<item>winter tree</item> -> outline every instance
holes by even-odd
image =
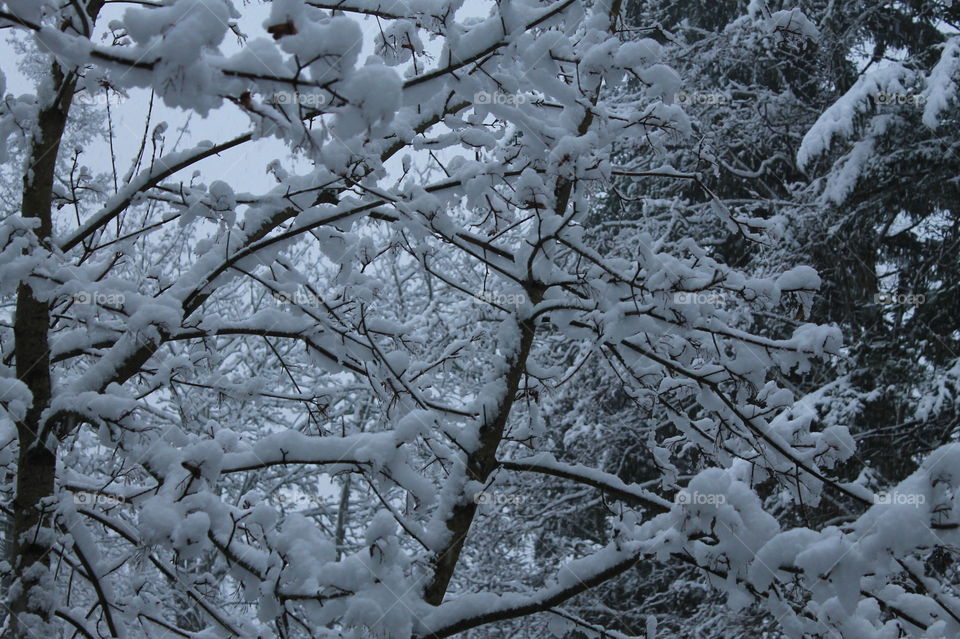
[[[781,240],[754,243],[724,229],[696,181],[659,178],[638,183],[624,178],[605,193],[590,226],[607,235],[605,251],[617,250],[629,234],[651,233],[667,245],[692,238],[718,259],[757,276],[805,263],[814,266],[824,281],[808,318],[821,323],[837,322],[845,338],[840,358],[779,380],[817,410],[819,423],[847,425],[858,449],[834,474],[849,481],[859,478],[875,492],[884,493],[915,471],[933,450],[955,439],[960,407],[957,397],[957,236],[957,108],[940,111],[935,124],[923,122],[935,85],[926,82],[955,39],[959,7],[932,2],[896,3],[860,2],[798,3],[819,31],[817,38],[801,39],[760,28],[774,4],[758,5],[757,20],[736,0],[695,4],[645,0],[624,5],[633,24],[658,25],[652,36],[664,43],[664,57],[685,80],[676,98],[690,118],[698,144],[674,143],[663,155],[635,138],[619,143],[623,161],[666,163],[683,171],[695,171],[725,206],[742,214],[779,219]],[[576,601],[579,611],[616,629],[642,628],[645,615],[658,614],[661,632],[704,639],[776,633],[777,617],[754,605],[733,612],[688,565],[651,564]],[[627,481],[652,481],[659,476],[655,455],[644,442],[649,429],[669,430],[663,417],[638,412],[615,384],[600,383],[588,392],[571,388],[556,405],[552,435],[559,456],[571,463],[599,464]],[[882,86],[866,94],[845,119],[824,118],[844,128],[829,147],[802,168],[795,153],[824,111],[851,89],[861,75],[869,77],[892,65],[904,70],[902,86]],[[842,497],[811,505],[779,501],[773,484],[757,490],[781,524],[815,526],[852,520],[860,510],[856,503]],[[544,524],[539,540],[545,549],[590,539],[607,506],[599,500],[558,513]],[[794,308],[767,309],[742,307],[743,328],[773,336],[803,322]],[[941,549],[926,556],[925,571],[940,582],[957,582],[951,554]],[[702,462],[696,449],[675,460],[680,473],[694,472]],[[550,489],[573,493],[577,488],[555,481]],[[577,427],[585,419],[603,426],[585,432]]]
[[[469,6],[442,0],[278,0],[260,5],[218,0],[7,0],[0,3],[0,25],[10,30],[33,91],[4,97],[0,112],[4,202],[0,282],[9,317],[2,325],[1,439],[7,515],[4,634],[10,637],[480,637],[516,625],[537,636],[629,636],[580,604],[625,576],[680,564],[723,594],[729,607],[759,606],[791,637],[951,637],[960,632],[960,600],[927,570],[927,559],[957,545],[960,516],[953,496],[960,479],[960,448],[948,440],[880,496],[866,476],[841,477],[857,446],[843,420],[821,421],[814,390],[798,392],[790,377],[835,366],[845,354],[840,328],[807,321],[822,277],[800,261],[763,272],[739,267],[653,211],[636,232],[610,235],[596,205],[613,191],[667,182],[691,187],[699,206],[746,246],[776,246],[781,219],[729,205],[697,167],[669,161],[678,144],[695,150],[699,131],[678,96],[689,79],[672,68],[659,31],[615,0],[518,0]],[[853,130],[871,92],[897,89],[907,71],[885,68],[826,105],[799,149],[798,165],[807,166]],[[759,38],[800,47],[817,41],[824,26],[800,10],[750,1],[739,27]],[[557,415],[570,419],[561,444],[598,436],[642,448],[646,467],[628,481],[596,455],[579,464],[558,453]],[[922,123],[935,128],[954,103],[958,58],[955,38],[944,45],[932,70],[910,76],[931,98]],[[111,114],[89,109],[92,95],[149,95],[142,133],[130,158],[117,149]],[[152,110],[190,115],[190,130],[201,133],[226,112],[243,114],[247,124],[233,136],[182,148]],[[268,153],[272,188],[251,192],[243,179],[215,174],[217,156],[234,150],[251,159]],[[599,503],[589,537],[542,552],[542,526]],[[590,400],[615,387],[629,402],[637,429],[625,432],[595,419]],[[850,512],[841,520],[795,521],[781,513],[840,502]],[[797,321],[760,326],[752,318],[786,309]],[[658,636],[653,615],[632,636]]]

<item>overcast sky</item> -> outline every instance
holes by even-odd
[[[289,169],[290,154],[282,142],[271,139],[241,146],[198,164],[206,184],[220,178],[242,186],[246,192],[260,194],[275,186],[276,182],[266,171],[267,163],[280,157]],[[127,98],[118,98],[110,107],[114,130],[114,144],[118,157],[118,173],[122,175],[128,168],[138,149],[144,130],[144,119],[149,103],[149,92],[145,90],[130,90]],[[193,114],[189,127],[176,148],[180,150],[191,147],[206,139],[219,144],[249,130],[252,124],[238,106],[225,100],[223,107],[211,112],[206,119]],[[10,39],[31,37],[26,32],[8,30],[0,42],[0,67],[7,79],[7,92],[16,95],[35,92],[33,84],[17,67],[18,60]],[[250,39],[270,37],[263,26],[270,13],[270,3],[255,2],[245,5],[235,0],[234,4],[242,14],[239,24],[241,30]],[[169,152],[188,118],[186,111],[167,107],[155,99],[150,128],[164,121],[168,124],[165,152]],[[109,148],[105,140],[86,149],[81,161],[95,172],[110,172]],[[98,37],[107,36],[102,45],[111,42],[107,25],[135,6],[130,4],[111,3],[106,5],[98,20]],[[351,16],[360,21],[364,39],[359,65],[373,51],[373,41],[379,30],[376,19]],[[485,0],[468,0],[458,14],[458,19],[470,15],[486,15]],[[231,33],[220,47],[224,54],[229,55],[239,50],[241,45]],[[432,42],[423,38],[428,51],[435,55],[439,52],[439,41]],[[189,181],[193,167],[176,177]],[[296,170],[307,171],[310,165],[302,162]],[[99,108],[107,109],[102,104],[103,96],[97,96]],[[440,157],[448,157],[454,153],[449,151]]]

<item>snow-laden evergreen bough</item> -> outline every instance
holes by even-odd
[[[856,452],[843,426],[821,427],[810,403],[776,384],[777,371],[803,370],[838,352],[842,339],[835,328],[807,324],[775,340],[738,329],[736,306],[811,305],[819,277],[804,265],[760,280],[718,262],[691,240],[665,253],[654,236],[638,242],[632,259],[612,258],[592,247],[586,225],[591,199],[615,179],[667,177],[699,183],[698,176],[663,166],[618,166],[610,150],[627,137],[657,147],[691,131],[675,99],[681,78],[660,60],[660,45],[623,22],[619,0],[498,2],[483,19],[462,18],[458,2],[274,1],[257,35],[242,34],[240,8],[227,0],[126,3],[6,1],[0,4],[1,23],[33,38],[49,67],[32,95],[6,96],[0,108],[0,151],[22,182],[22,202],[3,220],[0,287],[13,306],[3,329],[3,457],[15,497],[3,506],[8,519],[4,636],[375,637],[437,639],[520,618],[560,635],[620,636],[564,609],[566,603],[644,562],[673,561],[694,565],[737,606],[767,606],[790,637],[950,637],[960,632],[960,602],[922,573],[926,555],[958,542],[954,491],[960,479],[960,448],[943,447],[885,499],[831,477],[831,468]],[[541,406],[561,385],[588,384],[592,362],[601,362],[634,400],[664,407],[672,422],[671,450],[697,448],[709,466],[683,481],[671,469],[670,450],[656,447],[664,480],[642,488],[596,468],[562,462],[547,448]],[[146,135],[130,168],[95,177],[71,164],[63,141],[74,104],[84,95],[148,89],[165,105],[205,116],[227,107],[249,115],[251,129],[231,139],[163,153],[163,126]],[[504,547],[498,566],[479,565],[470,554],[488,520],[536,528],[516,517],[526,477],[557,477],[619,504],[606,524],[606,538],[569,557],[557,573],[541,576],[529,547]],[[291,149],[269,165],[278,186],[266,193],[248,193],[222,179],[205,181],[197,164],[233,148],[251,154],[274,138]],[[839,494],[863,506],[852,522],[819,530],[784,527],[765,509],[754,487],[775,485],[779,498],[811,506]],[[739,217],[716,201],[713,208],[732,232],[754,241],[774,241],[770,220]],[[785,12],[756,19],[756,28],[816,37],[815,25]],[[956,47],[948,46],[932,88],[941,105]],[[812,154],[833,135],[822,126],[801,153]],[[364,25],[373,23],[373,53],[362,60]]]

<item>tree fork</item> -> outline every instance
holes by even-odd
[[[536,327],[532,317],[518,321],[521,332],[520,342],[512,360],[506,376],[506,391],[493,419],[482,425],[480,431],[480,446],[466,458],[466,472],[469,479],[484,484],[498,464],[496,457],[498,447],[503,438],[503,433],[526,367],[526,363],[535,337]],[[472,501],[461,501],[453,506],[451,514],[445,522],[450,536],[448,542],[436,555],[434,561],[434,574],[424,590],[424,600],[434,606],[441,604],[454,572],[478,505]],[[528,286],[527,290],[531,304],[535,305],[541,301],[544,291],[541,286]]]
[[[489,476],[498,465],[496,454],[525,369],[527,360],[535,337],[536,327],[532,317],[519,322],[521,333],[520,343],[506,377],[506,389],[503,400],[493,420],[483,425],[480,431],[480,446],[466,458],[466,472],[470,480],[485,484]],[[456,503],[445,523],[450,536],[446,544],[434,557],[433,574],[424,591],[424,601],[437,607],[442,603],[476,513],[477,504],[471,501]],[[563,215],[568,209],[575,185],[571,179],[559,178],[554,189],[555,210]],[[542,301],[546,288],[540,284],[531,281],[525,288],[531,304],[535,306]],[[615,25],[621,10],[621,0],[610,0],[607,9],[609,21],[608,28],[611,34],[615,32]],[[578,128],[580,135],[585,135],[593,121],[592,111],[587,108]],[[601,86],[598,82],[592,100],[593,105],[597,103]]]

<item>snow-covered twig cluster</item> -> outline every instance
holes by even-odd
[[[590,239],[592,199],[620,182],[658,177],[693,182],[732,234],[766,242],[769,220],[743,217],[723,205],[697,175],[666,167],[621,165],[613,150],[627,138],[658,148],[693,130],[675,96],[682,86],[655,39],[632,37],[618,0],[496,2],[485,17],[457,19],[460,3],[444,0],[318,2],[274,0],[259,34],[229,53],[226,41],[243,16],[230,0],[177,0],[124,8],[110,25],[115,44],[100,44],[105,2],[0,2],[0,23],[32,35],[52,68],[36,95],[9,96],[0,109],[0,148],[27,150],[5,159],[23,169],[23,207],[0,223],[0,294],[17,299],[11,325],[3,327],[3,441],[17,456],[16,500],[7,507],[13,525],[6,628],[12,637],[45,636],[65,628],[85,636],[376,637],[438,639],[546,612],[564,627],[595,636],[621,636],[565,610],[566,603],[644,562],[675,561],[693,565],[736,606],[766,605],[789,636],[944,637],[960,633],[960,602],[925,576],[920,555],[956,543],[960,452],[952,445],[937,451],[893,493],[923,496],[910,503],[878,503],[865,487],[833,478],[831,470],[854,455],[855,443],[844,426],[821,426],[816,413],[777,380],[840,354],[838,329],[801,322],[791,334],[770,337],[742,328],[737,308],[773,309],[788,302],[807,312],[821,279],[803,265],[760,279],[722,263],[692,240],[665,249],[655,236],[641,236],[629,258],[609,256]],[[70,196],[74,210],[53,207],[57,153],[76,94],[147,89],[166,105],[205,116],[228,104],[248,115],[252,129],[227,141],[142,158],[111,189]],[[602,468],[568,463],[552,454],[543,410],[557,390],[585,383],[598,365],[619,381],[630,400],[666,415],[674,435],[653,445],[663,477],[654,485],[633,485]],[[527,547],[506,548],[500,566],[484,566],[473,552],[489,521],[517,521],[539,497],[483,498],[509,486],[519,491],[545,475],[621,503],[601,539],[549,575],[527,570],[537,561]],[[250,194],[225,180],[181,179],[182,173],[223,152],[254,147],[278,139],[292,152],[270,164],[276,187]],[[775,487],[783,501],[809,506],[840,497],[861,509],[850,522],[817,530],[782,526],[756,494],[760,484]],[[833,112],[857,107],[838,103],[800,149],[801,163],[821,151],[842,128]],[[671,462],[672,452],[696,450],[705,467],[683,478]],[[816,31],[798,12],[757,19],[772,30],[797,20],[808,37]],[[371,56],[361,61],[363,19],[380,24]]]

